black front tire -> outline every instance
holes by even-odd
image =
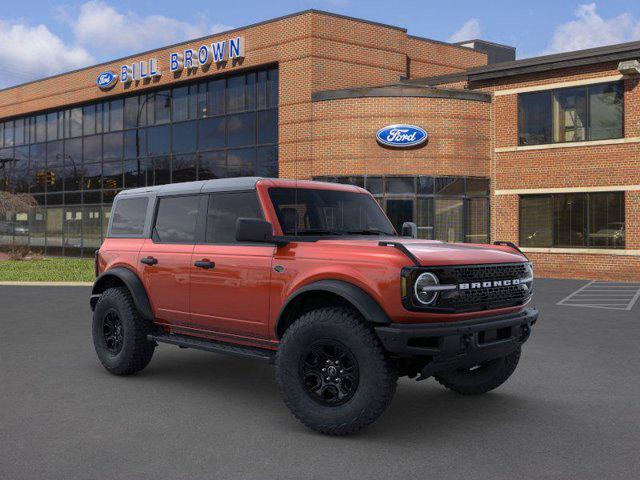
[[[514,372],[518,364],[522,349],[518,348],[515,351],[508,355],[490,361],[486,363],[472,368],[460,369],[439,373],[433,377],[443,386],[461,395],[476,395],[483,394],[495,389],[504,383]]]
[[[152,332],[153,326],[150,322],[142,318],[138,311],[128,290],[122,287],[106,289],[95,306],[92,329],[94,346],[99,359],[103,366],[111,373],[117,375],[129,375],[140,371],[146,367],[152,358],[156,344],[147,340],[147,335]]]
[[[305,314],[295,321],[282,338],[276,358],[276,380],[286,405],[299,420],[308,427],[322,433],[332,435],[345,435],[353,433],[372,423],[387,409],[394,395],[398,376],[394,365],[387,357],[378,339],[370,326],[366,324],[358,314],[346,308],[329,307],[316,310]],[[316,356],[329,366],[336,365],[335,378],[340,377],[340,371],[351,372],[351,376],[343,377],[343,383],[335,383],[338,379],[320,378],[321,386],[315,385],[316,379],[309,380],[307,376],[310,365],[316,362]],[[339,399],[337,392],[342,392]]]

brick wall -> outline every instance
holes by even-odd
[[[492,186],[494,190],[519,190],[549,188],[582,188],[607,186],[640,185],[640,143],[632,141],[640,135],[640,85],[638,79],[626,78],[624,82],[625,110],[625,137],[629,143],[512,151],[500,151],[517,147],[517,94],[495,95],[492,104],[493,125],[492,138],[498,150],[493,152],[492,165]],[[640,257],[628,251],[626,255],[592,254],[573,253],[530,253],[538,275],[555,277],[640,280]],[[619,74],[615,64],[603,64],[502,79],[491,83],[479,83],[470,86],[485,91],[494,91],[596,78],[611,77]],[[497,195],[492,197],[492,239],[518,242],[518,195]],[[638,250],[640,246],[640,192],[625,191],[626,222],[626,250]]]
[[[0,119],[120,95],[125,92],[138,91],[187,80],[203,78],[273,63],[279,64],[279,160],[281,176],[309,177],[313,168],[321,166],[333,151],[328,142],[313,144],[313,110],[310,96],[317,91],[362,86],[394,85],[406,73],[407,53],[416,58],[420,69],[428,69],[438,74],[448,73],[453,68],[458,70],[486,62],[486,56],[469,49],[409,38],[404,29],[313,11],[303,13],[168,48],[163,48],[139,55],[5,90],[0,92]],[[244,35],[246,56],[242,61],[198,69],[178,75],[170,74],[168,62],[170,53],[237,36]],[[101,92],[94,83],[98,74],[106,70],[119,71],[119,66],[156,57],[163,76],[155,82],[133,84],[124,90],[121,83],[108,92]],[[391,106],[385,118],[395,121],[394,115],[408,116],[407,107]],[[346,162],[342,167],[345,171],[350,169],[348,152],[344,149],[332,163]],[[380,110],[365,102],[360,108],[364,116],[369,109],[380,118]],[[438,109],[445,108],[446,101],[440,101],[441,107],[430,107],[429,111],[442,118]],[[409,155],[401,164],[408,169],[415,170]],[[450,167],[447,171],[453,170],[453,152],[448,150]],[[347,127],[351,122],[345,117],[340,124]],[[366,165],[361,162],[353,167],[360,170]],[[419,162],[429,164],[428,159],[420,158]],[[482,135],[488,135],[487,129],[482,127]],[[470,122],[477,113],[469,113]],[[315,161],[314,155],[319,155],[322,160]]]
[[[356,98],[314,102],[313,107],[313,162],[311,171],[298,168],[286,171],[286,175],[301,178],[307,178],[316,175],[411,174],[489,176],[490,104],[485,102],[455,99],[403,97],[370,98]],[[429,143],[421,148],[406,150],[385,148],[376,143],[375,134],[380,128],[389,124],[403,122],[420,125],[429,133]]]
[[[407,36],[406,54],[410,60],[410,78],[418,78],[434,76],[465,71],[468,68],[487,64],[487,55],[469,48],[451,45],[417,37]]]

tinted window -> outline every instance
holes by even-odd
[[[623,89],[621,83],[594,85],[589,89],[590,93],[589,97],[590,103],[589,107],[590,111],[590,139],[593,140],[613,138],[623,137]]]
[[[200,196],[195,195],[190,196],[183,196],[160,198],[159,203],[156,221],[153,233],[154,241],[162,243],[193,243],[195,238],[195,233],[199,201]]]
[[[257,198],[256,192],[251,192],[225,193],[215,194],[210,196],[208,210],[206,230],[206,243],[235,243],[236,223],[237,218],[263,218]]]
[[[518,117],[519,145],[533,145],[538,144],[619,138],[623,136],[623,88],[621,82],[617,82],[522,94],[518,95]]]
[[[227,116],[227,145],[230,147],[237,147],[255,144],[256,140],[256,117],[254,113],[245,113],[243,114]]]
[[[392,226],[371,196],[361,193],[333,190],[282,188],[271,188],[269,193],[281,227],[285,235],[318,235],[356,233],[364,231],[394,233]]]
[[[196,150],[196,133],[197,131],[196,122],[183,122],[174,124],[172,128],[172,149],[173,153],[184,153],[191,152]]]
[[[583,193],[523,196],[520,199],[520,242],[522,246],[541,247],[584,247],[625,248],[625,229],[624,192],[612,192],[610,193]]]
[[[143,234],[145,220],[148,201],[147,197],[123,199],[117,201],[113,214],[112,223],[109,235],[139,236]]]
[[[216,118],[212,118],[204,119],[199,121],[199,133],[198,135],[199,149],[204,150],[222,148],[225,146],[225,117],[218,117]]]

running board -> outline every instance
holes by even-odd
[[[178,346],[182,348],[190,348],[212,352],[232,355],[262,361],[269,363],[273,363],[275,359],[275,351],[253,347],[234,345],[211,340],[202,339],[178,334],[161,334],[159,335],[147,335],[148,341],[154,341]]]

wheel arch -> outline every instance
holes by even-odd
[[[326,306],[342,305],[353,308],[368,322],[379,324],[386,324],[390,323],[389,317],[378,303],[368,293],[358,286],[342,280],[320,280],[304,286],[295,291],[287,300],[281,310],[276,323],[275,331],[277,338],[281,338],[288,327],[302,314],[312,310]]]
[[[96,280],[93,286],[90,304],[93,311],[100,296],[106,289],[114,287],[123,287],[127,288],[133,299],[135,305],[141,316],[146,320],[153,321],[154,318],[149,299],[146,291],[142,282],[136,273],[125,267],[117,267],[103,272]]]

